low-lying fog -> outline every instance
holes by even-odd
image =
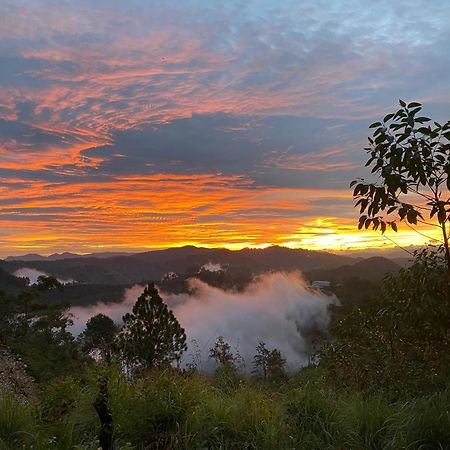
[[[43,276],[48,277],[49,275],[48,273],[32,268],[23,267],[16,270],[13,274],[14,276],[22,278],[28,278],[30,281],[30,285],[37,283],[39,276]],[[70,279],[61,279],[57,278],[58,281],[63,284],[66,284],[75,282],[74,280]]]
[[[183,365],[191,362],[197,349],[201,351],[200,367],[205,370],[210,370],[214,363],[208,359],[208,353],[218,336],[222,336],[234,349],[238,349],[246,364],[246,370],[250,371],[256,346],[262,339],[269,349],[278,348],[287,362],[287,367],[293,369],[307,364],[309,360],[308,335],[312,330],[317,329],[325,332],[329,323],[328,305],[337,302],[336,298],[315,290],[311,290],[299,272],[291,273],[271,273],[256,277],[244,291],[239,293],[227,291],[212,287],[197,279],[193,279],[189,281],[193,294],[171,294],[160,291],[160,295],[173,311],[178,320],[185,329],[189,348],[183,358]],[[77,334],[81,332],[89,318],[99,313],[106,314],[119,324],[123,315],[131,309],[144,287],[137,285],[125,290],[122,302],[111,304],[98,304],[87,307],[74,307],[71,311],[74,317],[73,333]]]

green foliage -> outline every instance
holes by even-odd
[[[79,367],[82,361],[80,353],[72,335],[67,328],[73,323],[67,311],[67,305],[60,303],[53,305],[45,305],[40,302],[40,295],[44,290],[61,289],[60,283],[54,278],[39,277],[38,283],[28,288],[15,297],[0,295],[0,309],[2,313],[0,317],[0,329],[2,342],[19,354],[29,368],[34,377],[39,380],[46,381],[58,376],[69,373]]]
[[[31,407],[24,403],[19,401],[12,396],[9,395],[0,397],[0,450],[11,450],[19,448],[30,448],[31,445],[35,444],[36,436],[35,437],[36,430]]]
[[[241,367],[245,363],[238,352],[235,356],[231,350],[231,346],[224,340],[223,336],[219,336],[213,346],[209,351],[209,358],[214,359],[216,363],[215,380],[220,387],[224,389],[234,389],[239,385],[240,381],[237,364],[240,363]]]
[[[338,413],[336,402],[322,391],[303,388],[291,391],[287,403],[287,415],[295,431],[296,440],[300,442],[307,448],[314,449],[333,448],[333,443],[338,443],[341,439],[340,432],[342,425]]]
[[[382,396],[377,396],[365,398],[361,396],[357,395],[348,398],[344,401],[340,412],[345,429],[346,441],[350,448],[373,449],[383,449],[396,433],[391,427],[392,417],[398,415],[396,405],[389,404]]]
[[[252,373],[256,376],[265,380],[269,379],[276,380],[282,380],[285,376],[284,370],[285,360],[278,349],[268,350],[264,342],[261,341],[256,348],[256,353],[253,359],[253,369]]]
[[[389,420],[389,425],[391,430],[395,430],[389,443],[389,448],[395,449],[400,448],[417,448],[423,450],[446,449],[450,448],[450,390],[446,389],[445,391],[433,394],[427,397],[420,397],[411,402],[401,406],[397,414],[393,414]]]
[[[70,377],[61,378],[51,383],[45,388],[39,410],[40,418],[47,435],[52,436],[58,445],[53,448],[59,448],[70,449],[74,445],[78,443],[95,441],[97,436],[98,420],[92,404],[96,392],[96,388],[94,379],[89,383],[86,379],[69,376]]]
[[[196,374],[186,377],[173,370],[157,371],[153,370],[132,384],[122,379],[118,383],[110,381],[110,386],[117,388],[111,394],[113,414],[116,419],[116,440],[120,443],[130,442],[136,448],[155,448],[200,449],[209,448],[250,449],[289,448],[279,444],[288,441],[288,431],[283,423],[282,406],[280,401],[273,403],[268,393],[243,385],[232,391],[219,389],[206,377]]]
[[[219,336],[213,346],[209,351],[209,358],[214,359],[217,365],[234,365],[235,358],[231,350],[231,346],[224,340],[223,336]]]
[[[447,222],[450,217],[450,120],[443,125],[418,115],[423,105],[415,102],[407,104],[400,100],[401,108],[396,112],[385,116],[382,122],[375,122],[369,127],[374,129],[373,137],[369,139],[369,146],[365,149],[370,156],[366,164],[380,179],[380,184],[367,182],[362,179],[353,181],[349,187],[354,187],[353,196],[357,201],[355,206],[360,208],[359,228],[380,228],[383,234],[388,226],[397,231],[396,219],[405,220],[410,224],[416,225],[418,221],[423,220],[426,212],[429,219],[436,218],[442,229],[448,268],[450,272],[450,255],[448,244]],[[387,212],[382,216],[380,212]]]
[[[177,435],[183,418],[184,408],[178,384],[180,380],[172,373],[170,368],[165,371],[147,371],[144,377],[131,384],[119,377],[119,383],[110,382],[110,405],[115,425],[115,435],[122,442],[128,442],[136,446],[153,446],[150,448],[173,448],[178,439]]]
[[[118,345],[124,359],[131,368],[147,368],[169,364],[174,361],[179,361],[183,352],[187,349],[185,332],[173,314],[162,300],[153,284],[149,284],[135,304],[131,313],[126,314],[123,318],[124,324],[118,336]]]
[[[358,390],[371,391],[382,391],[391,399],[441,389],[446,386],[450,372],[450,335],[448,325],[450,321],[450,293],[445,264],[439,252],[425,251],[419,254],[410,268],[401,270],[399,274],[386,279],[379,294],[338,322],[332,330],[335,338],[323,351],[321,364],[326,369],[328,378],[332,384]]]
[[[136,450],[145,449],[268,449],[403,449],[444,449],[450,447],[449,390],[400,402],[390,402],[380,395],[364,396],[352,393],[338,393],[327,388],[319,377],[312,384],[307,380],[314,379],[314,373],[307,371],[304,384],[292,379],[281,388],[276,385],[243,380],[234,390],[219,389],[215,380],[197,373],[187,376],[174,369],[152,369],[139,379],[129,380],[113,365],[92,368],[77,377],[65,377],[51,383],[42,393],[40,405],[25,405],[11,398],[0,401],[0,449],[33,448],[40,450],[89,450],[98,448],[97,437],[99,422],[92,405],[97,393],[99,376],[108,378],[109,404],[114,418],[114,439],[117,449]]]
[[[99,350],[103,360],[110,361],[114,350],[114,343],[116,335],[118,331],[118,327],[111,318],[103,314],[99,313],[89,319],[83,332],[78,338],[83,352],[88,353],[94,350]]]

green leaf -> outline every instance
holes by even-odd
[[[370,128],[376,128],[382,126],[382,123],[380,122],[376,122],[372,123],[369,127]]]
[[[400,106],[405,107],[406,107],[406,103],[402,100],[400,98],[399,102]]]
[[[418,132],[428,136],[431,134],[431,130],[429,128],[425,127],[420,127],[418,130]]]
[[[420,103],[416,102],[412,102],[408,104],[408,108],[410,108],[421,107],[422,105]]]
[[[414,120],[419,123],[423,123],[431,121],[431,119],[426,117],[419,117]]]

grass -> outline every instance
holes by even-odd
[[[90,450],[98,448],[97,436],[100,424],[92,405],[97,394],[99,377],[109,376],[109,404],[113,414],[116,448],[126,450],[161,449],[256,449],[371,449],[450,449],[450,390],[403,402],[389,403],[384,397],[332,392],[318,382],[309,384],[295,378],[282,385],[244,380],[232,387],[223,385],[212,378],[194,373],[188,376],[170,370],[149,372],[141,379],[132,382],[115,369],[103,374],[96,370],[78,377],[68,377],[55,381],[44,390],[39,405],[27,405],[11,397],[0,398],[0,449],[33,448],[40,450]]]
[[[0,396],[0,450],[16,449],[25,446],[29,446],[36,442],[36,427],[33,416],[31,406],[17,399],[10,395]]]

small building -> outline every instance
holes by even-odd
[[[312,282],[311,287],[315,289],[326,289],[330,288],[331,284],[330,281],[321,280],[317,280]]]

